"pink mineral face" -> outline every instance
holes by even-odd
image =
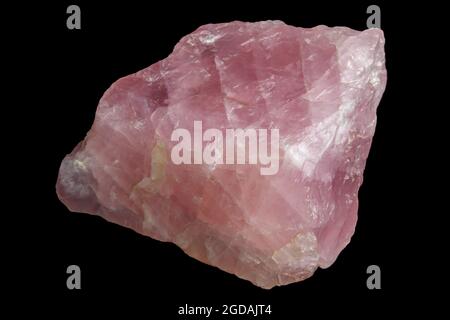
[[[301,28],[287,25],[280,21],[265,21],[256,23],[236,22],[204,25],[181,39],[168,57],[113,83],[100,100],[93,125],[86,137],[62,162],[57,183],[57,192],[61,201],[72,211],[94,214],[158,240],[173,242],[191,257],[243,278],[262,288],[268,288],[300,281],[312,276],[316,269],[329,267],[352,238],[357,220],[358,193],[376,124],[376,110],[386,85],[383,32],[379,29],[369,29],[361,32],[344,27],[327,27]]]

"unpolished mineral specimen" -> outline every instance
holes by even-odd
[[[277,20],[254,23],[235,22],[205,25],[181,39],[170,56],[136,73],[118,80],[106,92],[100,101],[93,126],[84,140],[62,162],[57,183],[57,195],[70,210],[95,214],[158,240],[173,242],[194,258],[236,275],[264,288],[300,281],[311,276],[318,267],[329,267],[348,243],[354,231],[357,218],[358,200],[357,196],[376,123],[376,110],[386,84],[383,32],[377,28],[360,32],[344,27],[331,28],[323,26],[308,29],[289,26]],[[277,171],[267,175],[261,173],[262,162],[235,164],[214,158],[216,162],[174,163],[172,155],[173,148],[182,140],[173,141],[174,130],[181,128],[194,135],[194,121],[201,122],[204,129],[279,129],[279,154]],[[236,151],[251,148],[248,136],[248,145],[236,143]],[[181,153],[191,158],[195,151],[195,146]],[[202,140],[200,146],[208,146],[208,141]]]

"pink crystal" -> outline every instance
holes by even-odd
[[[57,195],[70,210],[95,214],[158,240],[173,242],[194,258],[236,275],[264,288],[300,281],[311,276],[318,267],[329,267],[348,243],[354,231],[357,218],[358,193],[376,124],[376,110],[386,84],[386,73],[384,65],[384,38],[381,29],[371,29],[360,32],[344,27],[329,28],[323,25],[308,29],[289,26],[278,20],[253,23],[236,22],[205,25],[181,39],[170,56],[141,71],[118,80],[106,91],[99,104],[94,123],[86,138],[62,161],[57,184]],[[262,176],[257,165],[176,165],[170,160],[171,134],[175,128],[192,129],[194,120],[202,120],[204,128],[278,128],[280,133],[280,162],[278,174]]]

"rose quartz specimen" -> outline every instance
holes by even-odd
[[[181,39],[170,56],[136,73],[120,79],[111,86],[100,100],[93,126],[84,140],[62,162],[57,183],[57,194],[69,210],[94,214],[156,239],[175,243],[192,257],[248,280],[264,289],[296,282],[310,277],[318,267],[327,268],[334,262],[340,252],[350,241],[357,219],[358,193],[376,124],[376,110],[386,84],[383,32],[377,28],[360,32],[344,27],[319,26],[308,29],[289,26],[280,21],[265,21],[253,23],[237,22],[205,25]],[[278,174],[264,176],[260,174],[259,165],[175,165],[170,159],[170,150],[176,143],[171,141],[171,134],[176,127],[192,130],[194,120],[202,120],[204,128],[278,128],[280,133],[280,160]]]

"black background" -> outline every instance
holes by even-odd
[[[76,314],[88,317],[93,311],[141,313],[148,319],[202,319],[177,316],[178,307],[186,304],[219,307],[223,304],[271,304],[273,312],[269,319],[299,319],[315,315],[354,316],[362,318],[414,311],[421,306],[414,303],[419,281],[410,261],[415,260],[422,250],[420,236],[411,225],[421,214],[420,206],[408,187],[415,189],[411,175],[419,176],[409,158],[413,146],[407,136],[424,129],[414,125],[414,117],[421,116],[420,105],[422,97],[411,94],[420,90],[415,76],[423,67],[415,63],[416,43],[421,31],[409,32],[416,16],[405,6],[396,8],[383,2],[347,2],[338,4],[319,1],[227,2],[184,3],[123,1],[112,4],[73,0],[17,8],[21,18],[13,21],[10,29],[19,32],[26,21],[32,25],[23,31],[28,37],[14,39],[24,47],[19,52],[24,56],[20,68],[37,77],[22,76],[20,84],[31,87],[26,96],[16,96],[26,101],[27,120],[34,126],[26,138],[27,157],[21,159],[31,169],[33,183],[24,185],[22,181],[15,181],[28,197],[17,202],[27,223],[17,229],[12,241],[23,240],[22,232],[29,236],[9,264],[20,266],[20,276],[13,278],[18,299],[42,300],[38,308],[64,316]],[[352,241],[329,269],[317,271],[313,277],[302,282],[268,290],[261,289],[243,280],[190,258],[174,245],[156,241],[93,216],[69,212],[56,196],[55,184],[60,162],[86,134],[92,123],[98,101],[106,89],[118,78],[139,70],[167,56],[179,39],[203,24],[236,20],[253,21],[279,19],[294,26],[311,27],[320,24],[332,26],[342,25],[361,30],[366,29],[366,7],[377,3],[381,9],[381,21],[386,40],[386,64],[388,72],[388,84],[378,111],[378,124],[359,196],[360,200],[359,219]],[[82,273],[82,289],[69,291],[66,287],[66,267],[72,264],[80,265]],[[66,25],[66,7],[74,3],[81,7],[81,30],[67,30]],[[368,290],[366,286],[366,269],[371,263],[381,267],[381,290]]]

